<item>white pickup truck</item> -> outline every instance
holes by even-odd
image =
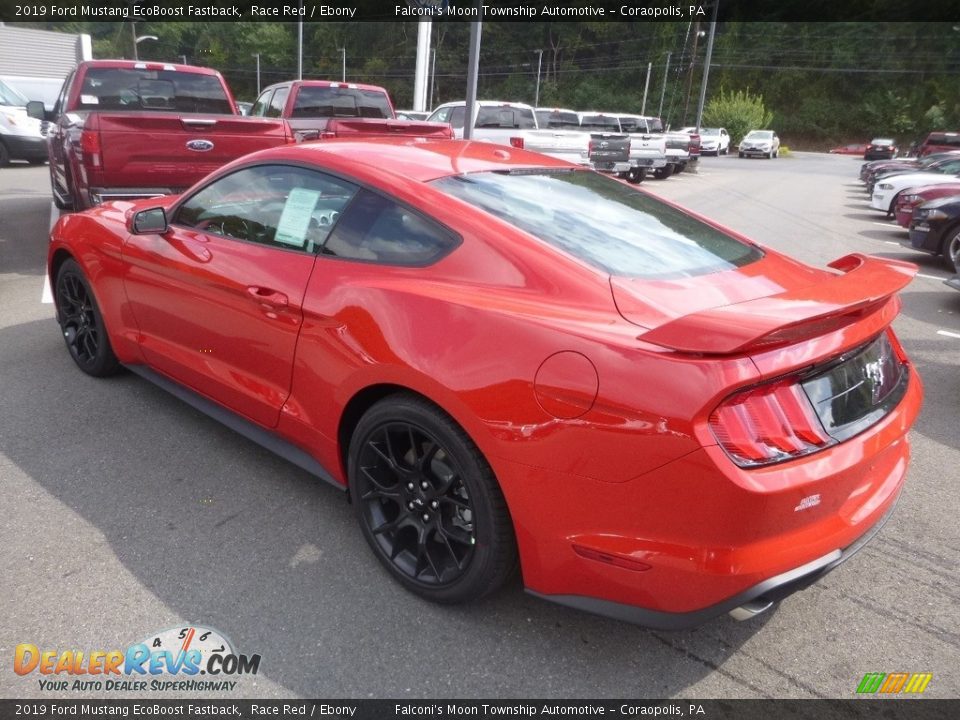
[[[510,146],[541,153],[576,164],[589,165],[588,154],[590,133],[577,130],[539,127],[534,108],[526,104],[498,101],[483,100],[475,102],[472,139]],[[444,103],[435,109],[427,121],[450,123],[457,138],[462,138],[465,122],[465,101]]]
[[[640,182],[651,170],[658,178],[672,173],[666,172],[668,161],[666,149],[666,140],[663,135],[650,132],[641,116],[613,113],[591,112],[581,112],[580,116],[582,129],[594,132],[626,134],[630,137],[629,167],[622,171],[629,181]]]

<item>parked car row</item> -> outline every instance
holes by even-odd
[[[908,231],[908,237],[901,243],[906,247],[940,256],[945,264],[957,274],[945,281],[949,287],[960,290],[960,150],[934,154],[910,160],[866,162],[861,168],[860,178],[865,184],[870,195],[870,207],[884,212]]]

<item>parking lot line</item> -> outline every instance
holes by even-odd
[[[942,282],[948,279],[942,276],[938,276],[925,274],[921,273],[917,273],[917,277],[934,280]]]
[[[50,286],[49,279],[45,272],[41,297],[41,304],[52,304],[53,302],[52,290]],[[51,200],[50,208],[49,223],[49,230],[51,230],[58,219],[60,215],[59,211]]]
[[[936,334],[957,339],[960,339],[960,333],[956,333],[948,331],[942,330],[938,330]]]

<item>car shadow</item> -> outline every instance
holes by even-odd
[[[940,256],[918,251],[904,246],[901,251],[882,251],[871,253],[872,256],[912,262],[918,266],[919,272],[943,277],[945,279],[953,274],[948,268]],[[948,289],[945,285],[944,290]]]
[[[124,607],[124,597],[153,596],[176,617],[221,630],[241,653],[262,655],[261,675],[287,692],[308,697],[493,697],[581,697],[587,680],[593,697],[675,697],[720,668],[777,614],[771,612],[741,624],[724,616],[699,628],[682,632],[653,631],[545,603],[522,592],[519,579],[492,598],[466,606],[439,606],[422,601],[391,580],[366,546],[344,494],[253,444],[130,372],[100,381],[82,374],[72,364],[50,319],[0,329],[0,360],[6,369],[1,391],[0,452],[26,479],[3,492],[50,495],[73,524],[103,539],[89,547],[62,544],[60,597],[71,597],[78,579],[115,558],[127,572],[104,590],[103,606],[55,605],[70,627],[83,627],[86,634],[52,640],[62,647],[82,646],[99,614],[116,611],[119,623],[141,620],[129,630],[131,644],[167,625]],[[27,543],[5,550],[15,569],[11,587],[26,587],[32,547]],[[723,668],[721,672],[747,696],[768,695],[744,668]],[[36,519],[29,514],[6,518],[11,531],[28,538]],[[35,680],[16,678],[6,692],[36,692]],[[247,697],[257,695],[240,678]]]

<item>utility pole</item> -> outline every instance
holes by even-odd
[[[719,0],[714,0],[712,16],[709,28],[708,42],[703,75],[696,119],[696,127],[697,133],[699,133],[701,125],[711,61],[714,39],[716,22]]]
[[[668,80],[668,75],[672,53],[668,51],[667,54],[666,63],[660,101],[658,112],[658,117],[662,118],[663,107],[665,96],[665,92]]]
[[[298,80],[302,80],[303,76],[302,74],[303,60],[303,22],[302,18],[303,6],[303,0],[300,0],[299,4],[301,13],[300,18],[298,21],[298,55],[297,76]]]
[[[477,92],[479,57],[482,29],[482,21],[477,20],[470,23],[470,34],[468,56],[467,81],[463,139],[472,139]],[[475,0],[476,16],[482,17],[482,0]]]
[[[698,42],[700,34],[700,22],[696,21],[694,27],[694,32],[692,52],[688,72],[686,96],[683,115],[681,121],[681,126],[687,125],[687,117],[692,89],[693,74],[695,65]]]
[[[342,82],[346,83],[346,51],[345,47],[338,48],[340,49],[342,56]]]
[[[648,62],[648,67],[646,75],[645,87],[644,92],[641,110],[641,115],[645,115],[645,109],[650,81],[650,77],[652,69],[652,62]]]
[[[261,83],[260,60],[260,52],[251,54],[256,58],[256,76],[257,94],[259,97],[261,90]]]

